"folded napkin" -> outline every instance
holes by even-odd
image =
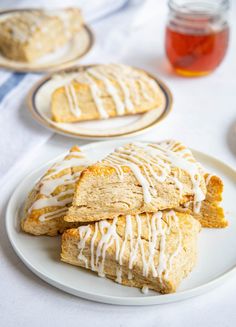
[[[20,161],[29,160],[27,156],[48,140],[51,136],[52,132],[44,128],[34,121],[31,116],[26,107],[25,98],[29,90],[38,79],[43,76],[39,74],[33,74],[13,73],[0,70],[0,127],[0,178],[5,178],[14,171],[14,167],[20,163]],[[138,10],[140,15],[142,0],[118,0],[80,1],[76,1],[67,1],[66,6],[72,5],[76,3],[85,12],[87,19],[93,21],[93,29],[96,35],[96,43],[93,49],[80,63],[85,64],[96,62],[112,62],[121,60],[123,55],[123,51],[127,46],[127,33],[133,20],[134,13]],[[10,6],[15,7],[25,7],[34,5],[29,0],[19,1],[14,1],[2,0],[0,5],[2,9]],[[42,6],[48,7],[49,1],[42,0],[36,2],[37,7]],[[54,0],[50,2],[50,7],[54,7],[62,1]],[[99,19],[108,15],[112,15],[106,19]]]

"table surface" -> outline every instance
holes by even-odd
[[[111,326],[168,326],[222,326],[234,326],[236,322],[236,312],[235,307],[236,295],[236,276],[231,279],[216,289],[204,295],[185,301],[166,305],[145,307],[130,307],[114,306],[96,303],[74,297],[46,284],[25,267],[15,254],[5,234],[3,219],[4,212],[2,212],[0,247],[1,258],[0,273],[0,310],[1,326],[65,326]],[[157,20],[154,14],[148,23],[128,34],[122,54],[122,62],[144,68],[162,78],[170,87],[174,96],[174,102],[173,111],[167,119],[146,134],[135,138],[141,140],[159,140],[167,138],[179,139],[191,147],[219,158],[232,166],[236,167],[236,64],[235,56],[236,40],[234,35],[236,27],[236,12],[234,6],[231,11],[231,39],[229,51],[224,62],[215,73],[204,78],[192,79],[181,78],[173,75],[165,59],[163,47],[163,41],[166,13],[166,8],[163,4],[155,7]],[[88,142],[73,139],[54,134],[49,141],[36,152],[31,154],[20,167],[23,176],[38,166],[64,151],[75,143],[81,145]],[[98,30],[97,39],[104,37],[101,26],[113,21],[112,17],[93,26]],[[5,183],[1,201],[4,207],[12,189]]]

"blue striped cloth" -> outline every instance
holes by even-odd
[[[9,75],[7,79],[0,85],[0,102],[2,101],[7,94],[11,92],[14,88],[18,86],[19,83],[25,78],[26,74],[22,73],[9,73]]]

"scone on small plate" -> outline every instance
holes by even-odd
[[[52,11],[36,10],[22,10],[6,15],[6,18],[0,21],[0,51],[4,57],[17,61],[26,62],[33,62],[65,45],[69,41],[73,38],[74,35],[80,31],[83,25],[83,21],[80,10],[76,8],[70,8]]]
[[[158,210],[162,210],[175,208],[188,202],[193,201],[195,207],[206,198],[206,188],[203,170],[199,163],[195,160],[190,150],[180,143],[175,141],[166,141],[168,142],[150,143],[143,143],[139,142],[127,144],[117,149],[100,162],[90,166],[84,170],[78,183],[72,205],[69,210],[64,219],[69,222],[87,222],[113,218],[119,215],[139,214],[145,212],[155,212]]]
[[[26,232],[35,235],[46,235],[53,236],[63,232],[66,228],[78,226],[78,223],[74,224],[65,222],[63,218],[72,202],[75,188],[81,173],[85,167],[89,164],[88,160],[78,147],[73,146],[63,160],[57,162],[51,167],[47,171],[41,179],[37,183],[29,195],[25,204],[23,218],[21,222],[22,229]]]
[[[68,123],[105,119],[113,117],[143,113],[162,106],[164,101],[163,94],[157,82],[144,71],[120,64],[101,64],[88,67],[81,71],[72,75],[71,79],[67,79],[65,83],[54,91],[51,97],[51,108],[52,118],[55,122]]]
[[[70,229],[64,232],[62,239],[62,245],[61,260],[67,263],[89,269],[98,273],[101,278],[105,276],[121,284],[135,287],[142,288],[144,292],[150,289],[163,293],[170,293],[175,292],[180,283],[191,271],[195,265],[197,254],[197,240],[200,227],[200,223],[190,215],[183,213],[172,211],[159,212],[152,214],[144,214],[133,216],[121,216],[113,220],[104,220],[74,229]]]

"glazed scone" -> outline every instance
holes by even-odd
[[[162,106],[164,100],[162,92],[156,81],[144,72],[138,69],[119,64],[102,64],[94,66],[85,68],[86,69],[77,73],[71,74],[71,79],[67,79],[64,85],[54,91],[51,98],[51,110],[53,120],[57,122],[77,122],[81,121],[105,119],[111,117],[136,114],[145,112]]]
[[[223,208],[221,206],[222,197],[223,193],[223,181],[218,176],[207,173],[203,170],[206,188],[206,196],[203,201],[195,202],[191,201],[186,203],[181,206],[183,207],[177,209],[185,212],[191,214],[192,216],[200,221],[202,227],[217,228],[223,228],[228,226],[228,222],[225,217]],[[169,149],[175,152],[182,153],[183,156],[187,156],[189,155],[185,148],[181,143],[173,141],[168,141],[169,145]]]
[[[71,204],[76,184],[82,171],[88,164],[88,160],[78,147],[74,145],[64,159],[58,162],[51,167],[37,183],[29,195],[24,208],[24,214],[21,223],[22,228],[25,232],[37,235],[48,235],[53,236],[64,231],[67,228],[77,226],[79,224],[68,223],[63,220],[63,217]]]
[[[192,200],[195,206],[205,199],[206,189],[203,171],[201,166],[194,158],[190,150],[178,142],[174,141],[169,142],[149,143],[133,143],[122,146],[103,160],[91,166],[84,170],[78,183],[73,200],[73,204],[64,218],[67,222],[85,222],[96,221],[102,219],[111,219],[119,215],[139,214],[145,212],[155,212],[159,210],[172,209]],[[183,149],[175,152],[170,148],[172,143],[177,147]]]
[[[184,278],[189,274],[195,265],[197,254],[197,240],[200,229],[200,223],[190,215],[182,213],[177,213],[173,211],[159,212],[153,214],[145,214],[133,216],[121,216],[112,220],[105,220],[75,229],[70,229],[64,232],[62,238],[62,247],[61,260],[70,264],[86,268],[98,272],[98,276],[107,277],[121,284],[146,289],[148,288],[163,293],[170,293],[175,292],[181,281]]]
[[[192,202],[185,204],[183,208],[180,208],[180,210],[190,214],[195,218],[201,223],[202,227],[215,228],[223,228],[228,226],[228,222],[225,217],[223,208],[221,206],[222,197],[223,189],[223,183],[221,179],[217,176],[209,174],[205,174],[205,178],[207,190],[206,196],[205,200],[199,203],[198,207],[194,208]]]
[[[83,21],[80,10],[75,8],[74,8],[51,11],[35,10],[31,10],[19,11],[8,15],[5,19],[0,22],[0,51],[3,56],[16,61],[29,62],[33,62],[47,54],[66,44],[83,26]]]

